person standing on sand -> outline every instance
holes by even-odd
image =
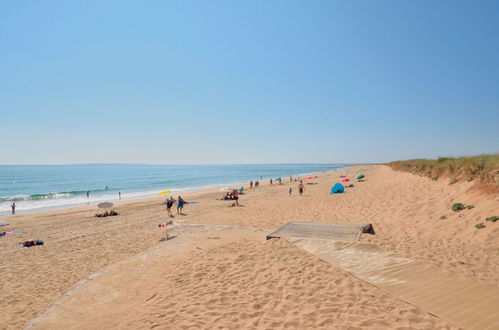
[[[12,214],[13,215],[15,215],[15,212],[16,206],[15,202],[11,204]]]
[[[250,181],[250,189],[253,188],[253,181]]]
[[[270,185],[274,184],[273,183],[273,180],[271,178],[270,180]]]
[[[299,189],[299,193],[301,197],[302,195],[304,190],[304,186],[301,180],[300,183],[298,187]]]
[[[174,201],[173,197],[169,197],[171,198],[167,199],[166,204],[166,209],[168,213],[168,214],[170,217],[174,217],[171,211],[171,207],[173,206]]]
[[[177,209],[177,214],[182,214],[183,210],[183,205],[186,203],[185,200],[182,199],[181,196],[178,196]]]
[[[289,191],[289,195],[292,195],[292,189],[290,186]]]
[[[235,205],[238,206],[239,206],[238,200],[239,196],[238,198],[238,192],[239,191],[235,190],[233,192],[233,198],[235,201]]]

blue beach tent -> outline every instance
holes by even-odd
[[[331,189],[331,194],[343,193],[344,191],[344,186],[342,184],[338,183],[336,183]]]

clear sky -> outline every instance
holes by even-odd
[[[412,158],[499,152],[499,1],[399,1],[332,1],[292,1],[288,0],[228,1],[36,1],[0,0],[0,164],[37,164],[110,162],[165,163],[376,162]]]

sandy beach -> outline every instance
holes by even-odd
[[[97,206],[89,206],[2,217],[10,225],[0,230],[24,229],[24,233],[0,237],[2,260],[0,264],[0,329],[19,329],[51,307],[50,323],[29,323],[34,328],[48,328],[46,324],[60,324],[62,328],[164,329],[307,328],[375,329],[386,328],[408,329],[459,328],[459,324],[433,316],[299,249],[287,239],[264,240],[268,232],[288,222],[370,222],[374,227],[377,235],[363,235],[360,239],[405,257],[423,261],[462,278],[499,287],[499,223],[485,222],[485,218],[499,214],[499,196],[475,189],[472,182],[462,182],[452,185],[445,179],[435,181],[405,172],[397,172],[384,165],[366,165],[339,172],[318,174],[315,185],[307,185],[303,196],[298,195],[297,183],[284,178],[282,185],[263,183],[256,189],[247,189],[240,199],[241,207],[230,207],[231,202],[219,200],[223,193],[217,189],[193,192],[181,196],[186,200],[199,202],[185,206],[185,214],[174,217],[184,226],[175,233],[176,239],[161,241],[164,233],[157,224],[168,220],[161,196],[114,203],[119,216],[96,219]],[[101,285],[106,281],[125,298],[120,304],[104,304],[102,297],[113,293],[92,289],[87,278],[93,274],[103,274]],[[64,320],[64,311],[53,305],[69,290],[80,297],[70,303],[82,309],[81,319]],[[338,195],[328,194],[342,172],[351,178],[360,171],[366,175],[366,180]],[[21,248],[17,243],[26,239],[44,239],[45,246]],[[451,205],[458,202],[475,207],[454,213]],[[487,224],[482,230],[474,227],[479,221]],[[287,194],[291,186],[294,194]]]

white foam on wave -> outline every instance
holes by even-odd
[[[104,201],[115,201],[119,200],[118,192],[114,194],[106,194],[102,195],[92,194],[87,199],[86,195],[56,194],[46,197],[33,199],[28,195],[24,198],[10,199],[0,204],[0,214],[9,214],[11,211],[11,203],[16,202],[16,212],[23,213],[46,209],[51,209],[74,206],[78,206],[90,204],[97,204]],[[130,199],[151,196],[160,191],[156,192],[146,192],[122,193],[122,199]]]
[[[22,195],[9,197],[4,202],[0,202],[0,215],[7,215],[11,213],[11,206],[12,202],[16,202],[16,213],[27,213],[36,211],[87,205],[94,205],[104,201],[111,202],[120,200],[117,191],[112,194],[91,194],[87,199],[87,195],[75,195],[68,193],[52,194],[33,199],[31,195]],[[163,190],[155,190],[151,191],[121,192],[121,200],[126,200],[156,196]],[[175,188],[171,188],[173,194],[203,189],[208,189],[212,187],[212,185],[208,186],[191,187]]]
[[[15,196],[11,196],[2,198],[5,199],[7,201],[13,202],[27,200],[31,199],[31,196],[29,195],[17,195]]]
[[[11,203],[16,202],[16,213],[26,213],[43,210],[89,205],[94,205],[104,201],[111,202],[120,200],[117,191],[112,194],[90,194],[89,198],[84,195],[75,195],[67,193],[53,194],[34,199],[29,195],[22,195],[9,197],[5,202],[0,202],[0,215],[7,215],[11,213]],[[127,192],[121,192],[121,200],[126,200],[156,196],[164,189],[160,190]],[[185,192],[212,188],[221,186],[221,184],[214,184],[212,185],[176,188],[174,187],[169,189],[175,194],[185,193]],[[13,199],[15,197],[19,198]]]

